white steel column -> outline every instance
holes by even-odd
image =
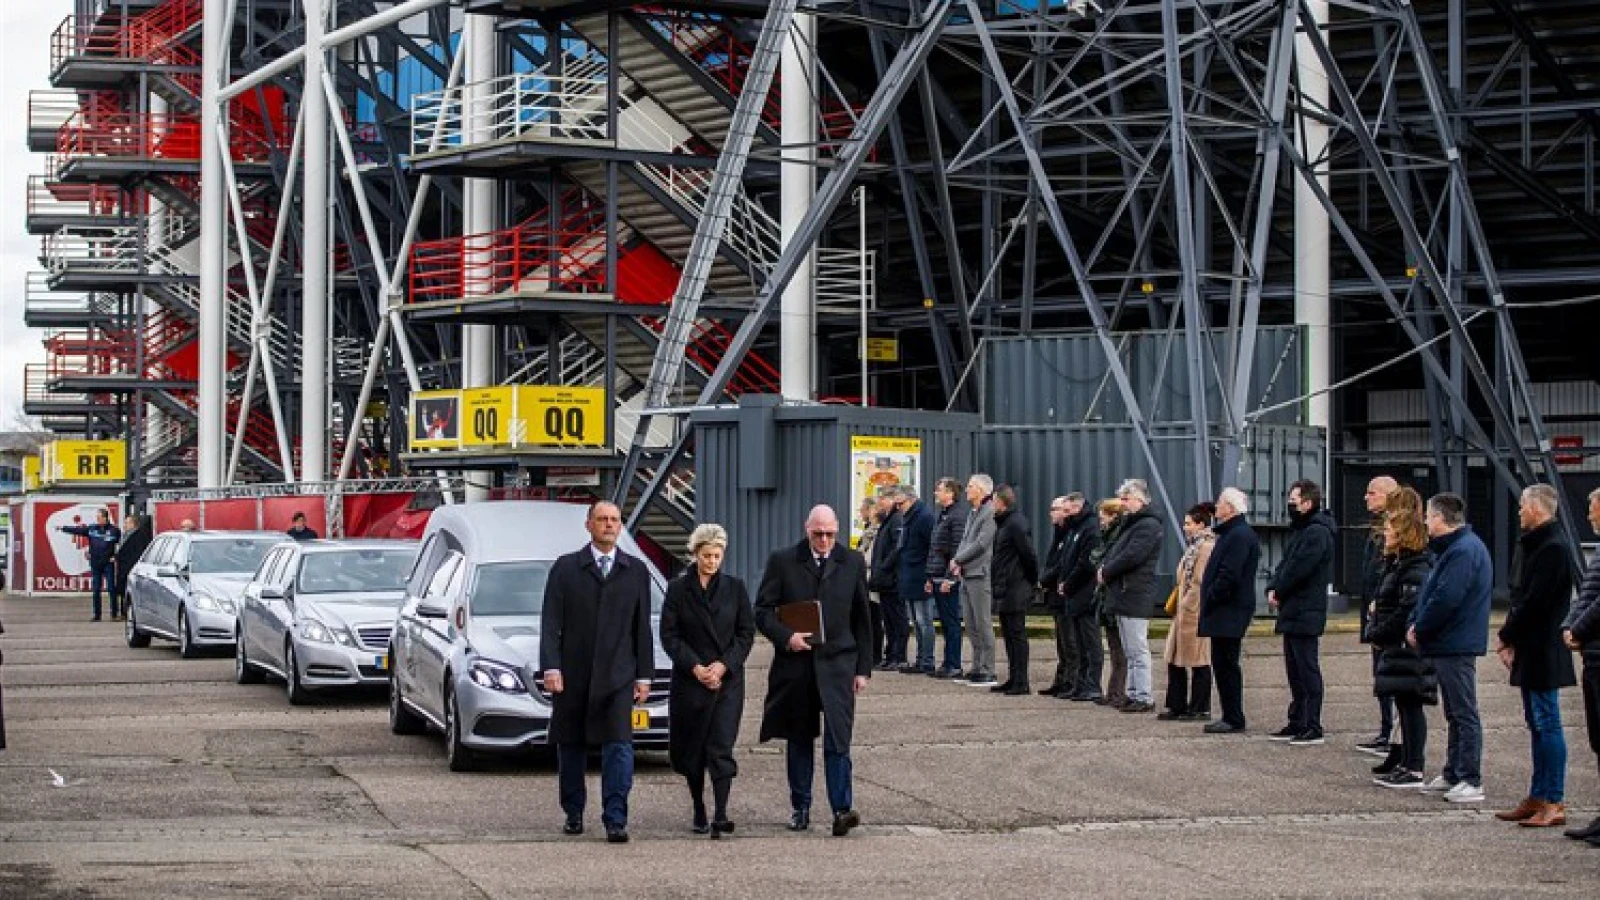
[[[467,63],[462,102],[464,142],[469,146],[491,140],[489,119],[479,114],[466,114],[465,110],[480,110],[488,108],[488,97],[481,95],[492,90],[489,82],[497,76],[498,50],[494,17],[469,14],[466,18],[462,47]],[[494,327],[489,325],[462,325],[462,387],[491,386],[494,376]],[[464,233],[468,235],[488,234],[498,228],[497,185],[491,178],[464,178]],[[466,294],[480,293],[487,287],[492,263],[486,252],[473,253],[469,243],[465,260]],[[486,499],[488,473],[467,473],[466,498],[469,502]],[[552,39],[549,48],[551,54],[560,53],[560,42]]]
[[[327,58],[322,46],[326,28],[326,0],[303,0],[305,27],[304,89],[301,95],[304,134],[303,241],[302,265],[301,452],[300,476],[303,482],[320,482],[326,479],[326,448],[330,400],[327,380],[328,358],[330,353],[328,286],[328,210],[330,149],[326,95],[316,87],[322,83]]]
[[[1331,423],[1331,396],[1326,392],[1331,383],[1330,227],[1328,214],[1317,198],[1317,193],[1302,178],[1295,181],[1295,323],[1305,329],[1306,382],[1302,389],[1310,395],[1307,425],[1328,429]],[[1328,77],[1308,37],[1303,33],[1297,36],[1296,55],[1301,106],[1325,110],[1329,99]],[[1324,159],[1329,141],[1329,126],[1303,115],[1296,118],[1300,150],[1316,169],[1317,180],[1325,193],[1329,188],[1329,167]],[[1312,0],[1304,5],[1309,9],[1314,22],[1301,21],[1301,29],[1319,26],[1325,38],[1329,11],[1329,0]]]
[[[215,140],[201,140],[201,219],[198,315],[198,351],[197,444],[198,462],[197,483],[200,488],[222,487],[225,461],[225,351],[226,227],[222,149]],[[203,37],[201,135],[216,135],[222,111],[218,91],[227,76],[227,59],[230,42],[226,23],[231,20],[226,11],[233,0],[205,0],[203,8]]]
[[[783,248],[787,249],[814,198],[816,181],[815,171],[818,112],[815,91],[815,15],[796,10],[788,39],[783,44],[780,73],[782,163],[780,189],[780,226]],[[812,400],[815,298],[815,249],[801,261],[782,294],[780,307],[781,393],[787,399]],[[865,333],[861,352],[865,353]]]

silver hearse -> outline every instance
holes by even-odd
[[[125,636],[128,647],[148,647],[153,635],[178,642],[181,657],[194,658],[206,647],[231,646],[235,637],[237,602],[243,589],[269,550],[285,539],[277,532],[177,531],[157,536],[128,575]]]
[[[397,611],[404,598],[404,583],[417,555],[417,542],[361,539],[282,542],[267,555],[253,579],[243,588],[235,645],[235,673],[238,684],[260,683],[264,671],[284,680],[288,703],[296,705],[309,701],[312,691],[332,687],[388,686],[387,654]]]
[[[416,564],[411,573],[391,644],[390,723],[395,734],[417,734],[430,727],[444,734],[448,767],[455,772],[472,769],[477,752],[540,748],[546,744],[552,707],[538,671],[540,616],[546,578],[554,560],[587,544],[585,506],[531,501],[510,501],[448,506],[433,511]],[[648,702],[634,713],[635,740],[643,748],[664,748],[667,740],[670,662],[659,645],[659,616],[665,581],[625,531],[618,542],[623,550],[645,560],[652,578],[652,626],[656,669]]]

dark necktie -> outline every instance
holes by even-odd
[[[612,560],[609,555],[602,555],[599,559],[599,565],[600,573],[603,579],[608,578]]]

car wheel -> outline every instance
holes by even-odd
[[[177,625],[180,657],[186,659],[194,659],[200,655],[200,648],[194,644],[187,615],[186,609],[180,607]]]
[[[256,684],[263,682],[263,674],[248,660],[242,629],[236,631],[235,673],[236,683],[241,684]]]
[[[311,701],[310,692],[306,689],[301,681],[297,662],[294,652],[292,639],[285,642],[285,684],[287,701],[292,705],[302,705]]]
[[[125,617],[125,638],[128,648],[144,648],[149,646],[151,642],[151,636],[138,627],[135,614],[130,604]]]
[[[472,771],[477,767],[474,752],[462,744],[460,731],[461,727],[454,690],[448,686],[444,693],[444,717],[446,752],[448,768],[454,772],[463,772]]]
[[[398,735],[414,735],[424,733],[426,728],[424,720],[403,703],[401,686],[395,674],[391,672],[389,696],[389,720],[392,733]]]

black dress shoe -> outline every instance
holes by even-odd
[[[809,810],[802,810],[798,809],[793,811],[791,818],[787,826],[787,830],[792,831],[804,831],[809,830],[810,825],[809,814]]]
[[[584,831],[584,826],[581,819],[568,819],[565,824],[563,829],[563,833],[570,836],[581,835]]]
[[[1032,693],[1029,687],[1025,684],[1020,684],[1011,686],[1001,693],[1007,696],[1026,696]]]
[[[1007,682],[993,685],[989,688],[991,692],[998,693],[1004,693],[1010,691],[1012,688],[1012,683],[1008,680]]]
[[[839,837],[845,836],[853,829],[860,825],[860,818],[858,813],[853,810],[847,810],[835,814],[832,827],[832,836]]]
[[[1067,699],[1078,702],[1089,702],[1097,704],[1101,704],[1102,697],[1096,695],[1080,693],[1078,694],[1070,695]]]
[[[1566,837],[1576,840],[1586,840],[1592,837],[1600,836],[1600,817],[1597,817],[1586,826],[1570,828],[1563,832]]]
[[[732,834],[735,829],[735,824],[730,820],[723,819],[711,822],[711,835],[712,839],[720,839],[722,835]]]
[[[619,844],[629,842],[630,838],[626,828],[622,826],[608,826],[606,828],[606,839],[608,843]]]
[[[1039,690],[1038,694],[1042,696],[1059,696],[1066,689],[1061,685],[1053,685],[1047,688]]]
[[[1220,720],[1206,725],[1203,730],[1206,734],[1224,734],[1239,733],[1245,731],[1245,727],[1236,725],[1225,720]]]
[[[1185,714],[1169,709],[1163,711],[1156,716],[1157,720],[1164,721],[1173,721],[1181,719]]]

